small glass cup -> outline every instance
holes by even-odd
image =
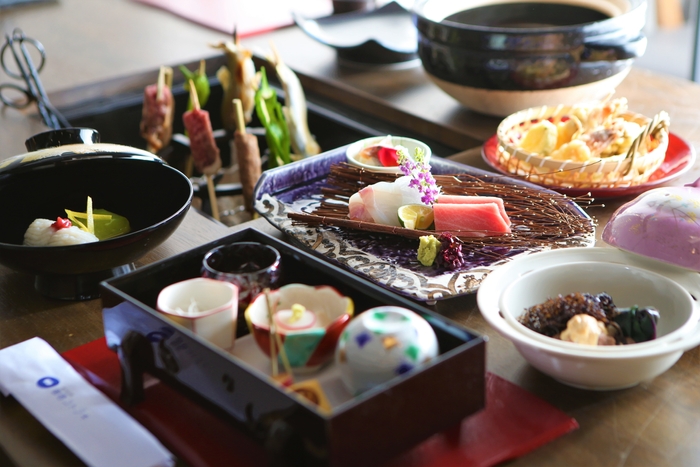
[[[238,242],[214,248],[205,254],[202,266],[202,276],[232,283],[238,287],[238,317],[237,332],[241,334],[246,333],[247,326],[243,315],[250,302],[267,287],[276,288],[280,274],[280,253],[271,246],[256,242]]]

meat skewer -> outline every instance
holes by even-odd
[[[237,129],[234,133],[234,146],[239,168],[239,175],[242,187],[245,208],[248,212],[253,213],[253,193],[256,184],[261,175],[261,161],[257,138],[255,135],[246,132],[245,123],[242,105],[240,99],[233,99],[233,103],[236,110]]]
[[[213,180],[213,176],[221,167],[220,152],[216,144],[208,111],[201,109],[194,84],[191,80],[190,83],[190,96],[195,107],[183,114],[183,122],[189,136],[191,153],[194,164],[198,171],[206,176],[209,195],[213,217],[217,220],[220,220]]]
[[[174,115],[174,101],[172,93],[172,68],[161,66],[157,83],[149,85],[144,89],[144,100],[140,125],[141,136],[146,140],[148,151],[156,153],[169,144],[172,134],[172,123]]]

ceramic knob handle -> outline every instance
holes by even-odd
[[[69,144],[94,144],[100,142],[100,135],[98,131],[90,128],[66,128],[64,129],[52,130],[40,133],[28,138],[25,142],[25,146],[29,152],[47,148],[56,147]]]

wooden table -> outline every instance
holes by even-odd
[[[652,381],[627,390],[606,392],[581,391],[559,384],[528,365],[509,342],[497,335],[481,318],[472,295],[438,304],[438,312],[488,336],[488,369],[534,393],[578,419],[580,429],[510,463],[514,466],[694,466],[700,464],[700,348],[687,352],[672,369]],[[0,12],[0,27],[4,33],[18,26],[44,43],[50,60],[41,76],[56,105],[73,104],[105,94],[123,92],[123,85],[137,90],[154,78],[158,65],[185,63],[216,55],[206,44],[226,37],[168,14],[125,0],[63,0],[59,3]],[[438,139],[459,152],[453,158],[484,168],[477,147],[494,132],[499,120],[469,112],[429,82],[420,67],[397,70],[352,69],[337,65],[334,51],[311,40],[295,27],[247,39],[243,43],[263,54],[272,38],[286,62],[298,71],[309,97],[321,98],[368,121],[387,120],[416,133]],[[100,300],[76,303],[47,300],[33,292],[31,278],[0,267],[0,348],[39,335],[61,352],[102,336]],[[628,98],[631,109],[651,116],[661,110],[669,111],[673,132],[700,148],[700,85],[636,68],[618,88],[618,95]],[[4,400],[0,405],[0,444],[22,465],[70,465],[75,460],[63,450],[40,429],[19,431],[11,422],[18,409]],[[146,265],[234,231],[192,210],[176,233],[139,262]],[[44,129],[32,111],[0,110],[0,159],[23,152],[24,139]],[[616,207],[629,198],[622,198],[588,210],[602,227]],[[672,184],[679,185],[700,178],[700,163]],[[252,224],[280,236],[260,219]]]

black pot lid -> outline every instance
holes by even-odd
[[[373,10],[340,14],[318,19],[307,19],[295,14],[294,19],[297,25],[309,36],[319,42],[335,49],[340,59],[353,62],[379,65],[405,62],[417,59],[417,36],[410,13],[396,2],[390,2],[380,8]]]
[[[99,142],[99,133],[95,130],[84,128],[70,128],[49,131],[35,135],[25,142],[26,147],[36,150],[0,161],[0,177],[8,175],[76,161],[97,158],[109,158],[131,159],[148,162],[165,164],[161,158],[147,151],[129,146]]]

